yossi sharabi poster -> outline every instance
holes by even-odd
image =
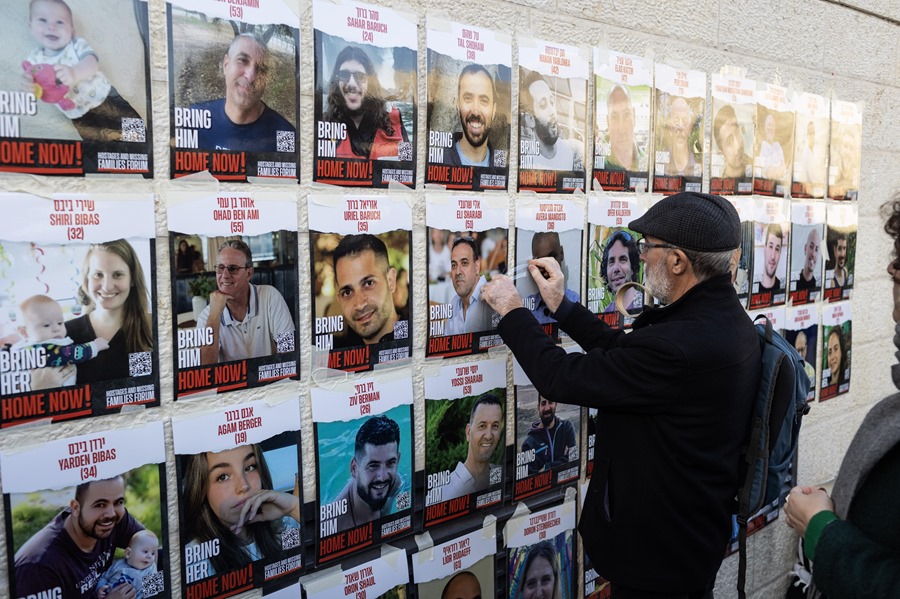
[[[822,288],[822,260],[825,230],[826,208],[824,202],[804,202],[794,201],[791,206],[791,224],[790,283],[790,299],[793,306],[818,301]]]
[[[826,301],[833,302],[850,299],[854,280],[858,227],[858,205],[854,203],[829,203],[827,209],[825,272],[825,288],[824,295]]]
[[[528,260],[551,257],[555,259],[561,268],[565,281],[565,297],[576,303],[581,303],[582,239],[585,217],[583,204],[570,200],[553,199],[549,200],[537,199],[526,204],[520,204],[516,211],[516,272],[522,275],[516,277],[516,286],[524,301],[524,306],[529,309],[548,334],[555,339],[559,340],[559,326],[541,297],[527,269]]]
[[[0,286],[3,290],[0,312],[2,347],[0,351],[0,426],[44,419],[55,421],[113,413],[139,406],[159,406],[159,382],[156,295],[155,226],[152,195],[128,193],[104,194],[60,194],[47,198],[17,193],[0,193],[0,208],[7,216],[0,224]]]
[[[311,388],[312,413],[317,447],[316,462],[318,499],[316,561],[320,564],[343,558],[349,554],[384,543],[412,532],[413,480],[413,390],[409,370],[396,371],[379,377],[354,378],[328,388],[316,387]]]
[[[732,283],[741,305],[746,309],[750,293],[750,283],[753,266],[754,228],[754,223],[756,216],[756,199],[746,196],[727,196],[726,198],[735,208],[738,213],[741,223],[742,239],[740,253],[732,267]]]
[[[348,0],[313,0],[313,19],[315,55],[315,125],[313,181],[335,185],[385,188],[392,182],[414,187],[416,176],[416,142],[417,54],[418,40],[415,16],[396,10]]]
[[[795,95],[788,89],[778,85],[760,82],[757,91],[757,112],[756,117],[757,131],[754,158],[754,193],[761,195],[784,197],[790,185],[793,161],[795,120],[794,101]]]
[[[511,48],[509,34],[444,20],[429,16],[427,34],[428,155],[425,182],[444,185],[449,189],[478,191],[487,189],[506,190],[508,182],[511,126]]]
[[[471,195],[466,196],[432,193],[427,196],[426,217],[428,240],[428,280],[429,338],[425,355],[447,357],[481,352],[503,343],[496,329],[500,317],[481,297],[482,290],[492,276],[508,273],[508,209],[506,197]]]
[[[303,534],[301,530],[300,407],[297,397],[273,398],[268,400],[233,405],[216,412],[173,420],[172,424],[179,499],[182,596],[203,599],[226,597],[255,588],[281,585],[290,577],[296,578],[304,565],[302,558]]]
[[[508,592],[506,596],[510,599],[547,596],[562,599],[575,599],[577,590],[578,570],[575,548],[576,500],[572,497],[563,503],[539,512],[527,513],[510,518],[504,528],[503,536],[508,555]]]
[[[822,348],[820,401],[824,401],[837,395],[849,392],[851,367],[851,358],[852,304],[848,302],[839,302],[835,304],[823,306],[822,315]]]
[[[502,503],[505,462],[507,397],[506,390],[506,358],[428,367],[425,374],[425,470],[426,490],[424,523],[426,527],[460,517],[489,506],[498,506]]]
[[[704,140],[703,127],[706,105],[706,76],[705,72],[679,68],[656,62],[655,67],[656,112],[654,125],[655,131],[655,159],[653,192],[672,194],[684,191],[701,192],[704,158]]]
[[[332,599],[336,597],[344,597],[360,599],[406,599],[410,574],[406,551],[384,544],[380,549],[380,556],[364,562],[338,566],[319,571],[300,580],[307,599]],[[298,594],[293,598],[302,596]]]
[[[513,468],[514,491],[512,500],[517,501],[579,480],[581,459],[581,418],[582,410],[579,406],[553,401],[540,395],[516,360],[513,359],[513,377],[515,388],[515,421],[516,457]],[[569,353],[581,351],[577,344],[565,347]]]
[[[831,104],[831,134],[828,185],[828,197],[837,200],[856,200],[858,196],[861,160],[862,104],[834,99]]]
[[[245,192],[171,192],[167,194],[172,281],[176,399],[212,388],[220,392],[258,386],[297,375],[298,348],[298,251],[296,225],[296,199],[293,193],[249,191]]]
[[[50,175],[123,174],[152,177],[152,134],[150,100],[148,2],[144,0],[111,0],[101,3],[89,0],[39,0],[4,3],[0,34],[0,158],[0,171]]]
[[[814,400],[817,382],[816,369],[819,344],[819,312],[817,304],[795,306],[787,310],[784,329],[784,338],[793,345],[804,362],[804,368],[810,382],[809,392],[807,398],[808,402]]]
[[[519,81],[519,155],[518,191],[528,190],[543,193],[569,193],[585,188],[585,150],[587,138],[587,95],[589,71],[588,57],[580,47],[520,37],[518,41]]]
[[[497,548],[496,522],[493,518],[475,531],[455,537],[443,543],[436,545],[424,546],[424,540],[420,541],[420,550],[412,556],[412,570],[418,597],[451,598],[461,599],[492,598],[498,596],[495,589],[497,577],[495,572]]]
[[[794,161],[791,194],[795,198],[820,198],[824,197],[827,178],[826,163],[828,158],[829,104],[825,97],[807,92],[800,92],[795,96],[796,119]]]
[[[650,61],[643,58],[594,47],[594,71],[596,98],[596,116],[594,154],[594,184],[606,191],[647,191],[649,176],[649,149],[651,133],[650,127],[653,73]]]
[[[751,156],[754,142],[754,124],[756,105],[756,82],[730,73],[712,73],[711,77],[712,117],[710,171],[710,193],[721,195],[747,195],[752,193],[753,161]]]
[[[641,236],[628,228],[628,224],[644,214],[643,206],[637,199],[625,196],[593,195],[588,197],[588,224],[589,230],[587,294],[587,308],[612,328],[628,328],[643,308],[643,294],[640,288],[626,285],[630,283],[641,284],[643,279],[643,270],[637,243]],[[624,286],[623,303],[629,316],[624,316],[618,312],[616,305],[616,295]]]
[[[298,87],[299,57],[299,16],[283,0],[271,0],[264,3],[246,1],[225,3],[218,0],[167,0],[171,167],[172,178],[205,171],[221,181],[247,181],[253,178],[274,178],[297,179],[299,114]]]
[[[316,349],[326,352],[328,368],[351,371],[369,370],[376,365],[409,358],[411,354],[412,295],[410,291],[411,273],[411,244],[412,212],[405,199],[398,196],[364,196],[320,194],[313,193],[308,198],[312,284],[312,340]]]
[[[90,598],[101,596],[126,596],[164,599],[171,596],[169,558],[165,463],[166,459],[163,422],[156,421],[123,429],[101,430],[82,436],[44,440],[39,444],[27,447],[6,445],[2,453],[2,473],[8,557],[9,597]]]
[[[753,232],[754,245],[753,268],[749,308],[753,310],[784,304],[787,296],[787,267],[790,244],[790,202],[776,197],[757,201],[755,209],[756,215]]]

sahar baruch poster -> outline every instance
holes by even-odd
[[[417,57],[418,37],[415,16],[392,9],[348,0],[314,0],[313,5],[315,60],[315,145],[313,181],[344,186],[385,188],[392,182],[414,187],[416,176],[416,139]]]
[[[699,71],[679,68],[656,62],[655,71],[656,113],[654,122],[655,136],[655,159],[653,192],[672,194],[684,191],[701,192],[704,158],[703,125],[706,107],[706,73]]]
[[[496,331],[500,316],[481,298],[482,290],[491,277],[508,272],[508,201],[505,196],[483,195],[455,195],[431,193],[427,196],[426,217],[428,240],[428,281],[429,337],[425,355],[447,357],[482,352],[503,343]]]
[[[712,118],[710,170],[710,193],[720,195],[747,195],[753,193],[753,160],[751,156],[754,145],[754,125],[756,106],[756,82],[729,72],[711,74]],[[733,69],[735,67],[725,67],[723,71]]]
[[[17,193],[0,193],[0,208],[8,217],[0,223],[0,325],[4,349],[0,350],[0,426],[44,419],[58,421],[159,405],[159,386],[155,243],[155,224],[152,195],[127,193],[107,194],[60,194],[47,198]]]
[[[182,596],[200,599],[226,597],[255,588],[280,586],[290,577],[296,578],[304,566],[302,552],[304,533],[302,529],[300,410],[299,399],[288,394],[266,400],[233,405],[216,412],[173,420],[172,424],[179,499]]]
[[[828,157],[829,115],[829,104],[825,97],[801,91],[795,96],[796,119],[794,161],[791,194],[793,198],[820,198],[824,197],[827,180],[826,164]]]
[[[412,295],[410,291],[411,273],[411,245],[412,211],[405,198],[399,195],[384,196],[337,195],[312,193],[308,199],[311,256],[313,325],[312,330],[314,348],[327,353],[327,368],[351,371],[368,370],[379,364],[408,359],[411,354]]]
[[[576,303],[581,303],[582,237],[585,219],[584,206],[576,201],[555,199],[538,199],[526,204],[520,204],[516,211],[516,272],[522,275],[516,277],[516,286],[524,301],[524,306],[529,309],[548,334],[556,340],[560,337],[559,326],[541,297],[527,267],[528,260],[551,257],[555,259],[561,268],[565,282],[565,297]]]
[[[86,0],[5,3],[0,33],[0,171],[50,175],[119,174],[152,178],[153,162],[150,100],[148,2],[144,0],[110,0],[101,4]]]
[[[641,57],[624,54],[594,47],[594,72],[596,96],[596,115],[594,153],[594,182],[604,191],[647,191],[649,178],[649,162],[650,128],[653,74],[650,62]]]
[[[89,598],[110,593],[164,599],[171,596],[169,558],[165,463],[166,459],[163,422],[157,421],[128,428],[97,431],[87,435],[50,440],[28,447],[6,445],[2,452],[3,495],[8,549],[9,597]]]
[[[625,286],[629,283],[641,284],[643,280],[643,264],[640,260],[637,243],[641,236],[627,227],[629,223],[643,215],[644,211],[643,205],[635,198],[621,196],[593,195],[588,197],[588,225],[589,229],[587,299],[588,309],[610,326],[616,328],[629,328],[635,317],[642,311],[644,298],[642,290],[634,286]],[[624,286],[623,303],[629,316],[625,317],[617,311],[616,295]]]
[[[580,479],[581,449],[581,416],[582,410],[579,406],[553,401],[540,395],[516,360],[513,360],[513,376],[515,388],[515,418],[516,458],[513,468],[514,491],[512,500],[517,501],[568,484],[573,484]],[[569,353],[582,351],[578,346],[573,345],[566,348]]]
[[[337,597],[344,597],[356,599],[405,599],[407,595],[407,586],[410,574],[406,551],[384,544],[380,549],[380,556],[366,561],[346,560],[351,563],[319,571],[300,580],[307,599],[331,599]],[[377,551],[369,551],[370,555]]]
[[[826,205],[822,202],[793,202],[791,206],[791,234],[790,301],[795,306],[818,301],[822,288],[822,251],[825,241]]]
[[[504,528],[503,536],[508,554],[508,599],[541,595],[563,599],[575,599],[577,590],[578,570],[575,548],[575,500],[574,496],[563,503],[548,509],[511,518]]]
[[[367,548],[374,547],[412,532],[413,498],[413,392],[410,370],[402,369],[377,377],[353,378],[329,388],[315,387],[311,389],[312,412],[317,448],[316,459],[318,502],[316,561],[320,564],[331,562]]]
[[[497,538],[496,531],[496,521],[492,519],[472,532],[458,536],[437,545],[420,547],[420,551],[412,556],[412,571],[419,597],[470,598],[492,598],[497,596],[496,585]]]
[[[444,185],[449,189],[478,191],[490,189],[506,191],[508,182],[511,126],[511,48],[509,34],[444,20],[429,16],[427,23],[427,59],[428,155],[425,182]]]
[[[294,193],[247,191],[243,192],[171,192],[167,194],[172,281],[173,331],[176,384],[176,399],[210,389],[220,392],[253,387],[296,376],[299,356],[298,337],[298,250],[296,226],[296,198]]]
[[[863,106],[859,103],[844,101],[834,98],[831,104],[831,135],[828,186],[828,197],[837,200],[857,200],[860,178],[862,121]]]
[[[795,121],[794,100],[795,94],[783,86],[760,82],[757,92],[757,112],[756,117],[757,131],[754,158],[754,193],[761,195],[783,197],[790,186],[793,161]]]
[[[826,301],[833,302],[851,299],[854,280],[856,251],[858,236],[858,205],[854,203],[829,203],[827,207],[825,274],[825,287],[824,296]]]
[[[506,358],[495,359],[429,367],[425,374],[425,470],[426,490],[424,523],[426,527],[469,514],[483,508],[500,505],[503,500],[507,418]]]
[[[757,201],[755,208],[756,215],[754,223],[753,236],[754,241],[753,270],[749,308],[753,310],[784,304],[787,296],[786,276],[790,241],[790,201],[776,198]]]
[[[787,310],[784,331],[784,338],[793,345],[804,362],[804,369],[810,381],[810,386],[807,401],[814,401],[817,381],[816,370],[819,342],[819,311],[817,303],[793,307]]]
[[[589,55],[579,47],[540,40],[519,37],[519,50],[519,156],[518,191],[528,190],[543,193],[571,193],[578,189],[585,189],[585,150],[587,138],[587,93],[589,73]]]
[[[172,178],[205,171],[221,181],[246,181],[252,178],[274,178],[297,179],[299,112],[298,87],[299,57],[299,18],[295,10],[282,1],[224,3],[217,0],[167,0],[171,167]]]
[[[834,304],[824,306],[822,313],[822,348],[820,401],[826,400],[849,391],[851,367],[852,343],[852,302],[839,302]]]

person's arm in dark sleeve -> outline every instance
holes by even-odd
[[[619,335],[625,334],[624,331],[616,331],[607,325],[589,310],[581,304],[564,297],[563,301],[553,315],[562,330],[574,341],[586,351],[598,347],[609,347]]]

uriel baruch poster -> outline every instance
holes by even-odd
[[[443,185],[450,189],[478,191],[487,189],[506,190],[508,182],[511,126],[511,48],[509,34],[428,16],[427,25],[427,59],[428,155],[425,182]]]
[[[203,599],[226,597],[255,588],[280,586],[292,577],[296,579],[304,565],[302,553],[303,542],[300,455],[300,406],[298,398],[288,393],[266,400],[233,405],[211,413],[174,419],[172,423],[179,498],[182,596]]]
[[[316,459],[318,502],[316,563],[321,564],[344,558],[349,554],[379,545],[412,532],[413,494],[413,393],[410,370],[398,369],[377,377],[351,378],[330,388],[312,387],[311,392],[313,422],[317,450]]]
[[[421,540],[425,535],[417,538],[420,542],[420,551],[412,555],[412,571],[419,597],[470,598],[492,598],[497,596],[496,585],[497,538],[496,533],[496,520],[492,517],[485,519],[484,524],[476,530],[453,538],[443,543],[429,546]]]
[[[424,523],[426,527],[466,515],[483,508],[500,505],[503,500],[503,490],[506,443],[507,402],[506,383],[506,358],[494,359],[429,367],[425,374],[425,470],[426,490]]]
[[[163,422],[158,421],[122,429],[99,430],[86,435],[48,440],[26,447],[4,447],[1,462],[8,559],[9,597],[105,597],[119,587],[120,594],[164,599],[171,596],[165,463],[166,459]]]
[[[704,144],[703,125],[706,107],[706,74],[701,71],[679,68],[656,62],[655,69],[656,113],[654,122],[655,138],[655,159],[653,192],[672,194],[684,191],[701,192],[704,160]]]
[[[211,388],[220,392],[253,387],[296,376],[299,355],[298,334],[298,251],[296,225],[296,197],[293,193],[249,191],[243,192],[171,192],[167,194],[173,301],[173,333],[177,399]]]
[[[113,194],[58,194],[48,198],[16,193],[0,193],[0,208],[6,216],[0,224],[0,327],[3,348],[0,352],[0,426],[44,419],[59,421],[159,405],[159,390],[155,242],[155,223],[152,194],[121,193]]]
[[[100,3],[89,0],[70,0],[54,2],[4,2],[0,34],[0,171],[48,175],[79,176],[87,174],[117,174],[152,178],[153,160],[149,73],[150,69],[148,2],[144,0],[110,0]]]
[[[492,276],[508,273],[508,206],[506,196],[482,195],[451,195],[434,192],[427,195],[426,216],[428,243],[428,282],[429,338],[425,355],[447,357],[482,352],[503,343],[497,331],[499,316],[481,297],[483,289]]]
[[[299,63],[299,18],[295,4],[279,0],[231,2],[227,3],[216,0],[167,0],[171,168],[172,178],[205,171],[221,181],[247,181],[256,178],[298,179],[299,117],[298,83]]]
[[[416,177],[416,141],[417,58],[418,36],[415,16],[393,9],[347,0],[313,0],[313,13],[315,68],[315,127],[313,181],[351,187],[387,187],[392,181],[413,187]]]
[[[326,353],[328,368],[351,371],[368,370],[379,364],[407,359],[411,354],[412,295],[410,291],[411,273],[412,210],[403,195],[379,196],[312,194],[308,198],[312,284],[312,340],[316,349]]]

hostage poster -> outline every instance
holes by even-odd
[[[440,19],[428,16],[427,37],[428,156],[425,183],[441,184],[450,189],[478,191],[487,189],[506,190],[508,183],[511,123],[511,46],[508,34]]]
[[[505,463],[507,394],[506,389],[506,358],[430,367],[425,372],[425,470],[426,490],[424,523],[426,527],[460,517],[489,506],[499,506],[502,501]]]
[[[712,119],[710,170],[710,193],[720,195],[747,195],[753,192],[752,150],[754,142],[754,124],[756,105],[756,82],[734,74],[715,73],[711,75],[712,85]]]
[[[410,291],[411,273],[411,245],[412,211],[404,196],[367,196],[314,194],[308,198],[312,284],[312,340],[316,349],[327,353],[327,368],[351,371],[369,370],[378,364],[407,359],[411,354],[412,295]]]
[[[298,89],[299,55],[299,18],[294,7],[281,0],[272,0],[261,5],[257,2],[224,3],[217,0],[167,0],[171,168],[172,178],[205,171],[221,181],[246,181],[256,178],[297,179],[299,112]]]
[[[155,221],[151,194],[58,194],[48,198],[16,193],[0,193],[0,206],[7,217],[0,225],[0,328],[2,339],[0,354],[0,426],[44,419],[58,421],[159,405],[159,382],[156,298]]]
[[[829,203],[827,209],[825,272],[825,282],[824,299],[830,302],[834,302],[850,299],[853,289],[858,230],[858,207],[856,203]]]
[[[468,598],[474,599],[479,597],[490,598],[496,597],[496,559],[497,550],[496,521],[492,518],[486,518],[483,526],[472,532],[455,537],[443,543],[426,547],[420,547],[420,551],[412,555],[412,571],[419,597]]]
[[[856,200],[858,197],[861,161],[862,111],[862,104],[834,99],[831,104],[831,135],[828,183],[828,197],[837,200]]]
[[[703,125],[706,107],[706,76],[704,72],[679,68],[656,62],[655,71],[656,113],[654,125],[655,129],[655,161],[653,191],[669,195],[683,191],[701,192],[704,160]]]
[[[754,160],[754,193],[766,196],[784,197],[789,189],[793,162],[795,120],[794,103],[794,94],[786,88],[778,85],[760,82],[757,92],[757,109],[756,116],[757,130]]]
[[[793,178],[791,194],[795,198],[820,198],[824,197],[827,178],[826,163],[828,158],[829,104],[824,96],[803,92],[795,96],[796,120]]]
[[[594,182],[604,191],[648,191],[651,104],[653,75],[650,62],[641,57],[624,54],[594,47],[594,72],[596,96],[596,110],[594,156]]]
[[[152,131],[150,100],[148,2],[144,0],[110,0],[101,4],[86,0],[5,3],[0,30],[0,164],[0,171],[49,175],[119,174],[151,178],[153,171]]]
[[[793,345],[804,362],[803,366],[810,382],[810,386],[807,401],[814,401],[815,395],[817,378],[816,369],[819,344],[819,315],[818,306],[813,304],[793,307],[787,310],[784,331],[784,338]]]
[[[380,557],[362,562],[338,566],[317,572],[300,580],[307,599],[330,599],[341,596],[362,599],[405,599],[407,595],[407,586],[410,574],[406,551],[383,544]],[[302,596],[298,594],[293,598]]]
[[[732,266],[732,283],[741,304],[746,310],[750,293],[750,285],[753,266],[754,249],[754,223],[756,216],[756,199],[745,196],[729,196],[725,198],[733,205],[738,213],[741,223],[742,238],[740,252],[736,261]]]
[[[13,597],[94,597],[112,592],[164,599],[171,596],[165,463],[166,459],[163,422],[158,421],[123,429],[100,430],[87,435],[49,440],[26,447],[6,445],[2,452],[3,495],[8,549],[9,595]]]
[[[542,511],[524,514],[511,518],[505,526],[503,536],[508,554],[508,587],[507,599],[516,599],[537,593],[561,599],[576,599],[578,568],[575,550],[575,502],[574,497],[558,505]]]
[[[425,355],[447,357],[482,352],[503,343],[496,329],[500,317],[481,297],[482,290],[492,276],[508,273],[508,205],[505,197],[471,195],[467,196],[431,193],[427,196],[426,215],[428,241],[428,279],[429,339]]]
[[[838,395],[848,393],[850,384],[852,344],[852,304],[848,302],[840,302],[824,306],[822,313],[822,346],[820,401],[824,401]]]
[[[179,499],[182,596],[200,599],[226,597],[254,588],[278,587],[291,577],[296,578],[303,567],[302,554],[303,541],[300,454],[300,407],[298,398],[270,397],[269,400],[237,404],[215,412],[173,420],[172,425]]]
[[[316,459],[318,502],[316,563],[323,564],[400,537],[412,532],[413,481],[413,391],[409,370],[403,370],[385,376],[349,379],[330,388],[315,387],[311,389],[312,410],[317,448]]]
[[[823,202],[793,202],[791,206],[791,229],[793,233],[791,237],[790,299],[793,306],[818,301],[822,287],[822,259],[825,229],[826,207]]]
[[[315,145],[313,181],[341,186],[386,188],[392,182],[414,187],[416,176],[416,144],[417,52],[418,42],[415,16],[396,10],[348,0],[313,0],[313,17],[315,57]]]
[[[757,201],[755,208],[756,215],[753,231],[753,271],[749,307],[752,310],[785,304],[787,295],[787,268],[790,243],[790,201],[776,198]]]
[[[520,37],[518,41],[519,75],[519,155],[518,190],[545,193],[569,193],[585,188],[585,150],[587,138],[587,95],[589,71],[588,59],[580,47]]]
[[[226,391],[254,387],[297,375],[299,348],[295,342],[298,334],[298,250],[296,226],[296,198],[291,192],[171,192],[167,193],[175,351],[176,399],[206,390]]]

